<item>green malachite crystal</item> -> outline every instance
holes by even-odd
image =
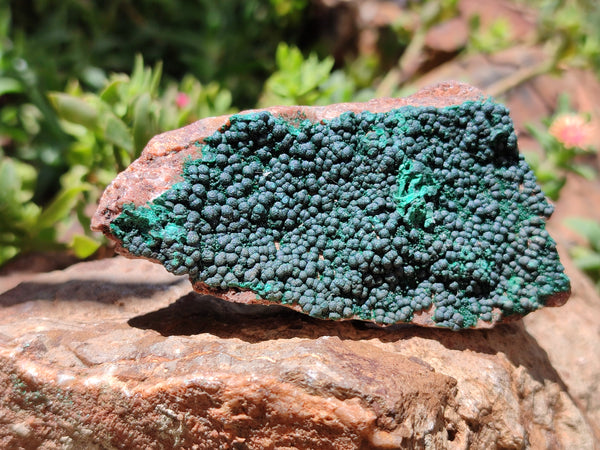
[[[229,124],[198,144],[197,158],[184,163],[183,180],[145,206],[126,205],[111,225],[111,231],[131,254],[158,260],[172,273],[184,274],[217,290],[236,288],[254,291],[258,297],[277,303],[298,305],[308,315],[330,319],[359,318],[383,324],[410,322],[416,312],[430,310],[437,325],[455,329],[473,327],[478,320],[491,321],[493,310],[505,315],[524,315],[543,306],[550,297],[569,290],[569,279],[565,276],[553,241],[544,227],[553,210],[538,187],[533,174],[518,152],[513,127],[506,108],[491,101],[470,102],[443,108],[406,106],[386,113],[347,113],[328,121],[291,123],[265,112],[232,116]]]

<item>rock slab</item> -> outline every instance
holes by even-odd
[[[594,445],[591,427],[570,396],[560,375],[553,369],[548,356],[520,321],[487,330],[457,332],[396,326],[383,329],[357,321],[335,322],[318,320],[282,307],[234,304],[194,293],[185,279],[173,276],[147,261],[117,258],[77,264],[63,271],[39,275],[0,294],[0,448],[190,448],[307,449],[426,448],[434,449],[545,448],[591,449]]]
[[[162,134],[151,141],[138,160],[116,178],[103,195],[91,226],[116,241],[119,253],[161,263],[171,273],[188,275],[196,291],[236,302],[283,305],[318,318],[337,320],[359,319],[384,324],[405,323],[452,328],[482,328],[523,316],[544,306],[559,306],[567,300],[570,288],[553,241],[544,228],[553,210],[536,184],[534,174],[518,153],[516,136],[507,109],[465,84],[445,83],[404,99],[385,99],[320,107],[279,107],[202,120],[190,126]]]

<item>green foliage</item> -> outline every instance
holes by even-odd
[[[512,44],[511,39],[511,29],[509,21],[505,18],[501,17],[494,21],[491,26],[485,28],[481,26],[480,16],[476,15],[470,18],[469,23],[469,41],[467,47],[468,51],[474,53],[483,53],[490,54],[509,47]]]
[[[32,166],[11,158],[3,157],[0,161],[0,265],[20,252],[36,250],[40,251],[61,248],[57,241],[57,224],[67,217],[76,206],[82,192],[91,188],[87,183],[81,183],[72,187],[62,189],[59,193],[45,208],[41,208],[32,201],[36,172]],[[80,245],[74,246],[78,252]]]
[[[0,11],[0,93],[2,100],[0,106],[0,265],[22,251],[55,249],[61,246],[56,239],[61,230],[59,222],[70,213],[78,199],[89,186],[81,183],[62,190],[58,187],[60,176],[67,168],[61,157],[61,152],[68,142],[68,137],[60,128],[57,118],[44,96],[37,76],[23,58],[21,44],[12,40],[10,34],[11,13],[8,7],[2,4]]]
[[[130,73],[132,69],[132,56],[142,50],[145,58],[151,65],[163,60],[166,73],[172,78],[179,79],[190,73],[204,84],[217,79],[232,91],[236,105],[243,107],[254,106],[264,80],[273,69],[272,56],[279,41],[296,42],[300,33],[300,26],[307,12],[308,0],[260,0],[228,1],[197,0],[192,2],[181,0],[152,0],[91,2],[83,0],[65,0],[58,2],[27,0],[10,0],[7,7],[13,12],[14,34],[24,45],[23,59],[34,67],[44,90],[61,89],[70,78],[80,79],[86,88],[99,89],[103,84],[104,73],[114,71]]]
[[[280,104],[284,105],[303,104],[314,104],[318,99],[326,96],[326,91],[323,86],[329,77],[334,64],[333,57],[328,57],[320,62],[316,54],[311,54],[306,60],[298,48],[290,47],[282,42],[277,48],[276,57],[277,71],[265,83],[265,95],[260,103],[265,104]]]
[[[162,65],[157,64],[154,69],[146,68],[141,57],[137,57],[131,77],[124,74],[113,74],[105,80],[105,85],[96,93],[84,92],[78,82],[70,82],[65,92],[53,92],[48,95],[61,130],[71,140],[62,150],[61,159],[69,169],[59,178],[59,189],[49,203],[40,206],[34,200],[34,190],[38,173],[35,166],[21,161],[17,158],[4,157],[0,166],[1,182],[0,211],[2,218],[0,222],[1,264],[20,252],[35,250],[71,248],[78,257],[87,257],[97,249],[102,241],[90,233],[87,206],[97,202],[102,191],[109,182],[138,156],[150,138],[160,132],[180,127],[199,118],[231,112],[231,94],[214,83],[204,86],[192,76],[186,76],[180,84],[171,83],[163,90],[159,89]],[[78,221],[84,230],[67,238],[66,231]]]
[[[568,64],[569,66],[590,67],[600,74],[600,29],[598,25],[600,21],[600,10],[596,0],[535,0],[535,9],[539,11],[538,30],[538,39],[542,42],[552,41],[557,43],[557,64]]]
[[[281,0],[214,3],[207,0],[193,2],[144,0],[131,4],[114,0],[100,4],[74,0],[55,3],[19,0],[0,4],[0,152],[4,177],[0,209],[7,212],[0,224],[2,255],[0,263],[21,251],[71,247],[78,256],[85,257],[95,250],[100,241],[89,233],[89,214],[104,187],[139,154],[148,140],[157,133],[182,126],[202,117],[231,112],[232,94],[211,80],[223,80],[234,90],[238,104],[253,106],[266,76],[272,69],[272,55],[279,41],[294,37],[296,27],[307,4],[306,0]],[[131,65],[133,50],[143,49],[146,59],[155,62],[154,69],[145,68],[141,56]],[[162,68],[159,60],[164,60],[167,75],[182,81],[161,81]],[[83,230],[75,234],[65,232],[77,221]],[[120,73],[108,75],[113,70],[131,72],[131,76]]]
[[[2,88],[0,107],[0,147],[8,157],[14,157],[35,167],[38,173],[33,198],[37,203],[47,201],[57,192],[58,178],[67,168],[61,158],[61,152],[68,142],[68,138],[61,129],[55,114],[45,97],[43,85],[45,80],[35,71],[24,57],[23,40],[13,35],[11,28],[11,11],[5,4],[0,7],[0,77]]]
[[[266,80],[259,104],[262,107],[273,105],[322,105],[339,102],[358,101],[371,96],[373,91],[367,87],[372,79],[370,63],[368,59],[357,60],[347,71],[333,70],[335,60],[330,56],[320,60],[316,54],[312,52],[306,59],[298,48],[290,46],[284,43],[280,43],[276,52],[276,62],[277,70]]]
[[[578,147],[568,148],[559,142],[544,130],[531,125],[527,127],[534,138],[542,145],[543,152],[542,156],[534,152],[523,152],[528,163],[533,169],[537,179],[547,196],[553,200],[558,200],[562,189],[566,183],[568,172],[576,174],[590,180],[594,179],[597,175],[594,169],[588,165],[576,163],[576,157],[590,153]]]
[[[104,87],[96,94],[83,91],[78,83],[71,83],[65,92],[51,92],[49,96],[66,133],[75,139],[66,155],[70,166],[83,165],[92,171],[99,170],[109,171],[108,176],[112,179],[116,170],[121,171],[137,158],[150,138],[160,132],[177,128],[203,117],[231,112],[231,94],[214,83],[204,86],[191,76],[185,77],[180,85],[171,82],[164,91],[159,90],[162,68],[161,64],[157,64],[154,69],[144,67],[143,59],[138,55],[131,77],[124,74],[114,74],[109,77]],[[106,185],[106,177],[101,178]]]
[[[570,253],[576,265],[590,276],[600,291],[600,223],[592,220],[581,218],[569,218],[564,221],[568,226],[582,236],[586,241],[587,245],[577,245],[570,249]]]
[[[595,148],[584,146],[570,146],[551,133],[552,127],[567,116],[579,118],[583,121],[583,117],[570,112],[568,97],[562,96],[559,100],[558,111],[554,116],[543,121],[544,127],[528,125],[527,129],[540,145],[542,149],[542,154],[531,152],[524,152],[527,161],[534,171],[537,179],[547,196],[554,200],[558,200],[560,193],[566,182],[568,173],[573,173],[590,180],[596,177],[596,172],[591,166],[578,162],[578,157],[589,155],[596,152]],[[574,124],[582,128],[586,124]],[[585,132],[585,129],[574,131]]]

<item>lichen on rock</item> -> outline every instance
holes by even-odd
[[[290,120],[267,111],[234,115],[214,133],[195,141],[182,167],[182,179],[145,205],[123,204],[121,213],[110,222],[110,232],[130,255],[158,261],[174,274],[188,274],[197,290],[219,292],[233,290],[251,291],[263,301],[287,305],[316,317],[338,320],[356,318],[387,325],[402,322],[417,322],[420,314],[432,319],[428,324],[458,329],[476,326],[526,314],[548,304],[563,303],[570,288],[553,241],[544,228],[552,210],[519,152],[508,110],[487,98],[439,108],[431,106],[404,106],[383,112],[352,111],[324,120]]]

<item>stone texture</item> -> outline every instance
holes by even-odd
[[[0,448],[274,448],[348,449],[369,448],[594,448],[592,427],[569,393],[585,383],[579,365],[565,370],[573,372],[567,385],[565,372],[556,372],[550,361],[565,359],[549,341],[536,342],[522,321],[488,330],[450,331],[397,326],[384,329],[358,322],[320,321],[282,307],[234,304],[191,292],[189,283],[148,262],[121,257],[78,264],[62,271],[38,275],[0,294]],[[558,335],[572,333],[560,325],[573,323],[565,318],[552,331]],[[568,353],[578,352],[579,341],[573,341]],[[577,296],[570,304],[582,302]]]
[[[554,74],[539,75],[516,86],[502,94],[502,100],[510,110],[519,140],[521,150],[536,150],[540,145],[529,135],[527,124],[541,124],[542,119],[548,118],[556,112],[557,102],[560,95],[568,92],[571,109],[589,115],[592,128],[591,142],[600,142],[600,81],[592,71],[582,69],[568,68],[558,76]],[[452,79],[465,80],[485,91],[493,88],[519,70],[526,70],[537,66],[545,61],[547,56],[541,47],[522,45],[500,51],[492,55],[470,54],[458,57],[432,70],[415,81],[415,89],[443,80]]]
[[[600,186],[597,181],[590,181],[571,175],[556,206],[556,213],[549,225],[549,230],[556,238],[561,259],[572,282],[572,299],[560,311],[545,309],[524,319],[527,329],[536,339],[548,354],[552,364],[560,374],[576,402],[586,411],[595,428],[596,436],[600,440],[600,328],[596,319],[600,313],[600,295],[589,278],[581,275],[567,255],[567,248],[575,243],[584,244],[581,237],[564,225],[564,218],[575,216],[583,216],[600,222],[600,212],[595,208],[588,208],[592,204],[600,204]]]
[[[184,160],[196,152],[195,142],[202,141],[228,122],[230,116],[219,116],[200,120],[182,128],[160,134],[151,139],[138,159],[116,177],[104,192],[92,220],[92,230],[103,232],[108,238],[115,239],[109,228],[110,222],[121,213],[123,204],[133,203],[137,206],[144,205],[165,191],[180,179]],[[291,121],[308,119],[314,122],[334,118],[345,112],[369,111],[374,113],[383,112],[409,105],[442,107],[479,99],[483,96],[482,92],[466,84],[451,82],[444,82],[421,90],[408,98],[381,98],[362,103],[343,103],[324,106],[278,106],[257,110],[243,111],[237,114],[245,114],[266,110],[275,116]],[[128,252],[117,243],[117,250],[124,254]]]
[[[246,130],[257,129],[258,123],[242,123],[239,131],[236,127],[239,121],[248,116],[247,112],[242,112],[233,120],[226,116],[204,119],[181,129],[161,134],[151,140],[140,157],[118,176],[105,191],[92,221],[92,230],[101,231],[116,242],[118,252],[126,256],[144,257],[152,261],[163,263],[168,270],[174,273],[188,273],[196,291],[239,303],[284,304],[293,309],[318,317],[329,317],[334,320],[359,318],[388,324],[405,321],[425,326],[444,326],[456,329],[466,327],[488,327],[502,321],[509,321],[543,306],[559,306],[567,300],[569,293],[568,281],[564,276],[550,238],[544,235],[550,242],[539,247],[549,250],[542,255],[530,256],[538,261],[530,268],[525,268],[526,263],[510,260],[512,277],[525,277],[536,291],[531,291],[506,294],[511,289],[498,282],[494,283],[495,292],[487,291],[489,280],[472,287],[474,300],[461,291],[457,295],[456,305],[444,305],[444,295],[428,294],[429,283],[443,282],[446,289],[451,282],[442,275],[437,279],[423,283],[423,293],[413,292],[408,284],[398,287],[395,281],[389,281],[390,287],[380,279],[374,287],[366,281],[364,285],[360,284],[364,276],[356,272],[354,277],[343,278],[342,269],[350,273],[350,269],[335,266],[333,253],[344,261],[354,250],[341,240],[333,241],[333,232],[326,235],[333,243],[317,247],[310,243],[299,222],[290,219],[291,225],[284,224],[279,209],[294,209],[294,219],[298,214],[297,207],[303,208],[302,213],[307,213],[309,195],[299,192],[303,199],[296,204],[286,196],[282,187],[287,185],[282,174],[289,170],[289,175],[295,174],[298,184],[303,184],[303,177],[312,175],[319,177],[321,168],[308,158],[302,163],[313,164],[312,169],[301,169],[302,177],[286,165],[265,166],[256,172],[251,159],[265,151],[259,147],[265,144],[268,149],[273,148],[276,156],[278,145],[285,145],[286,139],[267,131],[262,132],[274,141],[254,147],[251,143],[257,141],[256,136]],[[311,189],[336,190],[346,189],[343,195],[356,197],[357,193],[364,195],[360,200],[375,201],[385,200],[384,214],[401,213],[401,226],[386,224],[388,235],[408,239],[409,230],[416,228],[431,234],[430,239],[438,239],[446,229],[433,223],[444,224],[444,218],[455,214],[453,208],[444,209],[445,202],[454,204],[452,178],[452,174],[459,174],[473,189],[479,189],[477,181],[468,181],[483,175],[478,170],[498,179],[490,184],[493,196],[502,204],[495,211],[514,209],[515,205],[526,208],[529,214],[546,219],[550,214],[551,210],[542,198],[535,197],[534,204],[530,205],[531,196],[542,195],[532,178],[524,177],[521,185],[516,182],[499,189],[505,167],[496,168],[495,164],[501,159],[504,146],[511,152],[511,163],[520,175],[529,168],[517,168],[517,153],[512,126],[506,111],[500,106],[485,103],[502,111],[494,114],[494,118],[480,123],[471,115],[479,104],[464,103],[469,100],[485,100],[483,93],[467,85],[455,82],[449,82],[427,88],[412,96],[404,99],[377,99],[364,103],[335,104],[323,107],[307,107],[303,106],[275,107],[255,111],[267,111],[274,116],[285,120],[288,138],[299,133],[295,128],[288,129],[290,123],[308,120],[310,124],[338,117],[345,112],[384,112],[407,105],[440,107],[457,104],[471,112],[449,110],[439,113],[455,117],[461,114],[470,117],[473,123],[460,132],[455,124],[448,131],[441,125],[438,133],[417,132],[427,139],[431,136],[431,141],[426,141],[414,152],[424,152],[436,148],[445,150],[438,159],[448,158],[450,175],[444,175],[440,168],[435,169],[436,176],[429,182],[429,166],[419,169],[421,173],[411,172],[412,159],[405,164],[399,162],[404,153],[404,148],[410,148],[410,136],[406,142],[402,140],[405,132],[390,128],[389,132],[397,139],[389,138],[388,147],[393,149],[396,167],[385,173],[379,162],[368,168],[386,179],[377,181],[378,192],[372,193],[371,185],[375,181],[369,181],[355,173],[356,184],[350,184],[350,175],[355,168],[364,172],[367,165],[357,148],[363,148],[361,143],[352,144],[352,162],[337,162],[330,175],[324,171],[321,184],[316,181],[309,188],[309,194],[315,194]],[[244,212],[237,216],[244,229],[258,232],[251,240],[269,239],[269,248],[262,253],[247,242],[247,236],[238,237],[239,223],[234,223],[228,229],[229,221],[238,205],[238,200],[247,188],[234,187],[230,173],[215,175],[220,169],[208,167],[215,161],[202,162],[213,151],[225,160],[219,164],[226,165],[230,153],[220,154],[222,146],[227,153],[228,144],[237,149],[240,145],[247,146],[246,151],[258,152],[243,160],[245,165],[231,163],[231,167],[237,167],[236,177],[242,175],[242,167],[251,171],[252,177],[244,181],[255,183],[255,189],[283,202],[279,207],[253,193],[258,198],[245,200],[260,201],[264,214],[270,209],[269,219],[253,211],[251,218]],[[324,282],[318,286],[318,274],[305,275],[303,281],[291,274],[290,264],[284,264],[280,275],[279,269],[287,251],[294,252],[294,262],[306,261],[314,257],[315,265],[319,257],[325,263],[319,271],[321,276],[329,269],[338,272],[333,282],[341,284],[342,293],[336,298],[335,289]],[[427,268],[404,254],[404,261],[396,252],[405,252],[409,244],[403,245],[402,249],[388,241],[381,254],[393,249],[393,255],[388,257],[385,270],[389,272],[391,264],[408,273],[419,272],[416,284],[423,281],[430,275],[425,275]],[[330,212],[338,198],[325,201],[331,209],[323,208],[318,218],[318,222],[306,227],[318,226],[316,233],[323,235],[321,226],[331,219],[339,220],[338,232],[349,235],[356,232],[354,225],[347,225],[348,217],[343,205]],[[225,200],[214,200],[219,194],[212,193],[213,200],[202,198],[206,189],[225,191],[225,187],[234,189],[233,194],[229,194],[234,203],[233,210],[220,218],[215,220],[215,214],[219,215]],[[186,189],[176,182],[182,181],[183,163],[191,158],[195,160],[185,168],[197,174],[199,169],[193,165],[198,163],[204,171],[211,171],[212,186],[204,185],[198,179],[196,175],[186,175],[190,183]],[[543,229],[543,222],[530,227],[522,217],[513,226],[505,225],[524,239],[519,248],[526,248],[528,237]],[[489,241],[491,253],[499,253],[504,250],[495,250],[494,244],[506,243],[508,230],[498,238],[493,237],[484,239],[467,226],[464,239],[481,242],[477,244],[478,249],[484,248],[483,240]],[[417,191],[415,185],[431,183],[426,189],[436,192],[431,201],[427,200],[427,218],[424,226],[413,210],[421,210],[420,202],[425,202],[423,190]],[[230,143],[221,145],[212,150],[202,149],[207,155],[200,155],[200,143],[210,143],[209,137],[218,129]],[[258,252],[267,258],[264,264],[253,262],[246,263],[246,257],[239,256],[243,248],[251,252]],[[205,247],[218,238],[220,243],[231,237],[234,251],[225,249],[226,244],[210,244],[221,253],[215,257]],[[470,158],[472,152],[475,159],[482,158],[482,166],[476,165],[458,168],[460,158]],[[363,205],[357,208],[358,200],[353,200],[352,214],[356,216],[358,211],[375,220],[373,211]],[[496,261],[486,259],[483,265],[491,264],[495,271],[502,274],[502,280],[508,282],[505,270]],[[485,226],[504,217],[505,221],[511,216],[504,212],[495,212],[492,219],[483,218]],[[151,200],[158,209],[154,210],[133,211],[130,205],[146,207]],[[370,269],[374,277],[382,273],[381,263],[375,261]],[[261,235],[263,227],[273,228],[277,234],[276,238]],[[523,191],[518,200],[504,194],[509,189]],[[463,220],[469,220],[477,207],[465,207],[467,216],[462,217],[463,212],[459,212]],[[290,239],[300,243],[280,249],[280,240]],[[309,144],[315,152],[329,149],[326,144],[321,145],[319,140],[319,144]],[[380,140],[377,145],[368,147],[380,157],[383,153]],[[240,262],[233,271],[233,262],[227,268],[225,254]],[[358,294],[349,294],[348,279],[352,279],[353,286],[358,286]],[[481,144],[476,148],[466,151],[470,137]],[[339,183],[331,180],[327,186],[328,176],[336,180],[341,169],[347,172]],[[445,255],[432,250],[428,256],[433,262]],[[221,226],[225,231],[215,231],[216,226],[205,221],[222,220]],[[267,177],[271,177],[273,187],[260,187]],[[347,127],[355,127],[351,119],[341,117]],[[462,138],[460,145],[449,137],[454,133]],[[501,136],[500,141],[488,141],[483,136]],[[360,228],[367,233],[372,233],[372,226],[368,224]],[[180,198],[180,204],[175,205],[165,198]],[[401,196],[401,200],[392,200],[389,191],[403,192],[394,195],[396,199]],[[472,129],[481,130],[481,136],[470,135]],[[450,192],[447,197],[437,192],[440,188]],[[534,305],[520,301],[524,296],[529,298]],[[443,245],[453,245],[445,238],[440,238]],[[370,241],[358,250],[370,249]],[[387,293],[376,292],[376,287],[381,286]],[[411,110],[410,114],[421,115],[421,110]],[[475,193],[470,198],[462,196],[459,202],[466,198],[475,201]],[[264,127],[262,120],[253,116],[249,120],[257,120]],[[460,258],[460,264],[465,263],[468,255]],[[368,239],[375,240],[377,236],[368,234]],[[322,288],[330,291],[326,295],[321,294]],[[396,272],[391,271],[389,277],[397,277]],[[433,274],[438,275],[441,269],[434,269]],[[297,263],[294,270],[304,269]],[[156,197],[168,190],[167,196]],[[306,224],[310,220],[305,217],[301,222]],[[488,213],[477,212],[482,218]],[[532,272],[534,266],[538,267],[538,272]],[[321,202],[316,195],[316,206]],[[236,141],[238,134],[244,140]],[[437,219],[433,219],[434,213],[439,213]],[[489,304],[477,300],[490,300]],[[221,176],[224,181],[214,181]],[[272,160],[270,153],[265,160]],[[428,158],[428,165],[435,166]],[[314,171],[309,175],[303,170]],[[192,184],[197,196],[192,193]],[[527,234],[535,227],[533,234]],[[378,217],[377,221],[387,221]],[[368,138],[359,133],[362,139]],[[297,167],[300,162],[294,159]],[[312,294],[303,295],[310,290]],[[439,119],[439,126],[444,121]],[[192,204],[187,199],[194,199]],[[455,256],[448,256],[449,261]],[[407,278],[400,274],[402,280]],[[357,123],[362,122],[359,116]]]

